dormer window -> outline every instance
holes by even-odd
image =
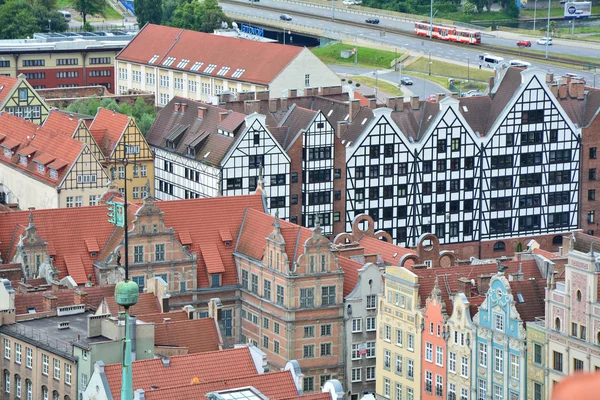
[[[10,148],[4,148],[4,156],[8,158],[12,158],[12,152]]]
[[[50,168],[50,178],[54,179],[58,179],[58,174],[57,170]]]
[[[173,141],[167,140],[167,147],[171,149],[175,149],[175,143]]]
[[[212,274],[211,277],[211,287],[220,287],[221,285],[221,274],[217,273],[218,274]]]
[[[19,163],[22,165],[27,166],[27,156],[21,155],[19,155]]]
[[[188,146],[187,150],[187,154],[193,156],[197,155],[196,154],[196,151],[194,147],[190,146]]]
[[[39,163],[37,165],[37,171],[42,174],[46,173],[45,172],[45,166],[43,164]]]

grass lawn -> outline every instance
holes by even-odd
[[[564,17],[564,5],[552,2],[551,11],[550,13],[551,17]],[[535,13],[536,19],[540,19],[547,18],[547,8],[541,9],[539,7]],[[534,10],[528,10],[520,9],[520,17],[523,18],[527,17],[532,18],[534,17]],[[592,14],[596,14],[600,13],[600,6],[592,6]]]
[[[403,96],[403,92],[396,85],[385,82],[378,79],[376,83],[376,79],[364,76],[351,76],[347,79],[353,81],[353,83],[357,82],[363,85],[375,88],[377,86],[379,91],[386,93],[393,96]]]
[[[394,52],[363,47],[358,46],[358,67],[365,68],[370,68],[387,69],[391,67],[391,63],[396,57],[400,57],[401,53],[397,54]],[[341,58],[340,54],[342,50],[351,50],[357,46],[347,44],[338,43],[313,49],[313,53],[326,64],[332,64],[354,66],[354,56],[347,59]]]
[[[445,87],[447,87],[447,78],[451,77],[454,78],[467,79],[467,76],[471,80],[487,82],[489,77],[493,76],[493,72],[486,69],[479,70],[475,60],[469,69],[465,66],[450,63],[436,60],[433,60],[431,66],[431,76],[435,75],[443,79],[443,83],[437,82],[441,84]],[[427,58],[424,57],[404,68],[405,71],[417,72],[426,74],[429,78],[429,67]]]
[[[107,4],[105,8],[104,18],[98,18],[88,17],[88,22],[96,22],[104,20],[122,20],[123,16],[117,12],[114,8]],[[72,8],[70,0],[57,0],[57,8],[60,9],[67,7]],[[73,14],[72,17],[75,20],[80,21],[83,19],[78,15]]]

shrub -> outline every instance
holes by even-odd
[[[360,87],[362,85],[360,83],[356,83],[356,87]]]
[[[351,84],[352,84],[353,81],[352,80],[348,80],[348,83]]]

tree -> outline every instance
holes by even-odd
[[[33,34],[39,31],[40,27],[36,18],[33,14],[33,7],[29,4],[22,0],[11,0],[0,6],[0,38],[5,39],[19,39],[33,36]]]
[[[37,30],[40,32],[46,32],[50,31],[57,32],[63,32],[68,29],[68,25],[65,21],[63,15],[57,12],[46,9],[45,6],[33,6],[32,9],[32,13],[34,17],[35,17],[40,28]]]
[[[170,22],[171,26],[187,29],[205,32],[210,32],[221,27],[222,22],[231,23],[231,20],[226,16],[216,0],[201,0],[203,1],[181,2],[176,9]]]
[[[162,24],[165,25],[169,25],[169,22],[171,19],[175,10],[183,0],[163,0],[162,3],[163,10],[162,15]]]
[[[138,26],[143,27],[146,23],[161,24],[163,17],[163,9],[162,0],[134,0],[134,7],[138,23]]]
[[[107,5],[105,0],[71,0],[72,7],[82,15],[84,26],[87,21],[87,15],[100,14],[104,15],[104,10]]]

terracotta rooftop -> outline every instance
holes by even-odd
[[[536,254],[544,256],[545,258],[550,260],[553,259],[559,258],[563,258],[563,256],[559,255],[560,254],[550,252],[539,248],[537,248],[533,250],[533,253]]]
[[[231,378],[224,376],[220,379],[210,382],[204,382],[196,384],[189,384],[182,386],[153,390],[145,393],[146,400],[159,400],[200,399],[205,398],[206,394],[213,392],[239,388],[253,387],[270,400],[275,400],[300,397],[304,400],[307,396],[299,396],[298,392],[290,371],[280,371],[264,374],[255,374],[242,377]]]
[[[140,293],[138,301],[134,306],[130,307],[130,315],[140,315],[160,313],[159,301],[153,293]],[[101,313],[109,313],[113,316],[118,316],[120,311],[124,311],[124,309],[116,303],[114,296],[105,297],[102,307],[106,306],[108,309],[101,309]]]
[[[130,117],[104,108],[99,108],[95,117],[89,128],[92,135],[106,157],[110,156],[123,134],[129,122]]]
[[[159,358],[137,361],[132,362],[133,390],[142,389],[147,392],[153,388],[157,389],[162,388],[189,385],[195,377],[201,382],[211,382],[226,378],[231,379],[246,376],[257,372],[256,367],[248,347],[234,349],[201,353],[170,357],[168,366],[164,365],[163,360]],[[110,390],[113,396],[118,397],[121,390],[121,364],[111,364],[105,366],[105,372]]]
[[[29,314],[28,307],[33,307],[36,313],[44,312],[44,296],[49,295],[57,296],[57,307],[76,305],[76,290],[59,290],[57,291],[45,291],[26,293],[19,293],[15,295],[15,306],[17,315]],[[98,307],[103,297],[114,294],[114,285],[81,287],[80,286],[79,290],[88,294],[85,302],[87,308],[94,310]]]
[[[51,109],[48,116],[44,122],[43,126],[51,129],[57,132],[63,133],[71,137],[72,137],[79,125],[80,120],[72,116],[65,112],[60,111],[56,109]]]
[[[18,84],[19,80],[20,79],[8,76],[0,76],[0,104],[2,104],[13,88]]]
[[[533,322],[536,317],[545,317],[545,290],[546,280],[531,279],[527,279],[522,281],[510,281],[510,285],[516,308],[523,322]]]
[[[181,321],[189,320],[188,314],[184,311],[178,311],[174,312],[163,313],[143,314],[138,314],[137,319],[144,322],[149,323],[161,324],[165,322],[165,319],[169,319],[170,322]]]
[[[159,322],[155,324],[155,338],[154,342],[155,346],[178,347],[188,348],[188,354],[200,353],[219,350],[219,342],[215,320],[211,318],[203,318],[181,321],[177,321]]]
[[[365,255],[370,254],[379,254],[386,264],[397,266],[400,259],[406,254],[415,254],[415,251],[407,248],[390,243],[372,237],[364,236],[358,239],[360,246],[364,248]],[[410,267],[410,264],[406,265]]]
[[[117,56],[117,60],[128,61],[145,65],[156,65],[169,69],[195,72],[199,74],[267,85],[274,80],[289,63],[296,58],[303,48],[295,46],[289,46],[228,37],[170,27],[151,24],[147,24]],[[202,63],[201,67],[193,68],[198,62]]]
[[[348,296],[355,288],[358,282],[358,271],[365,265],[360,263],[344,257],[338,257],[338,265],[344,270],[343,293],[344,297]]]
[[[58,186],[77,159],[85,145],[76,140],[48,128],[41,126],[2,111],[0,115],[0,146],[11,149],[13,153],[11,159],[0,155],[0,162],[6,164],[32,178],[53,186]],[[29,158],[26,166],[20,163],[19,151]],[[51,178],[49,168],[57,170],[58,174],[57,179]],[[47,167],[44,173],[38,172],[38,162]]]

